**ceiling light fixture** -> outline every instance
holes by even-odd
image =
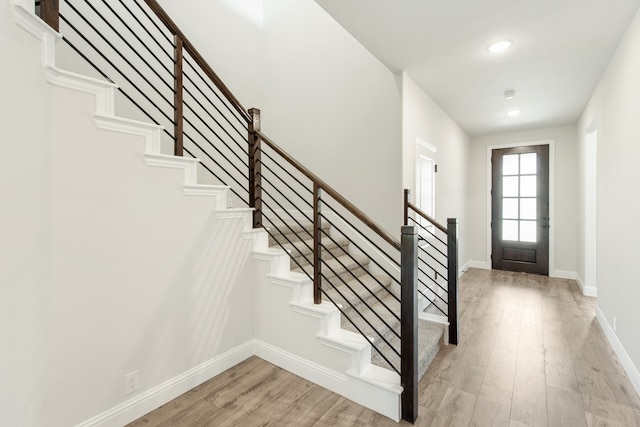
[[[493,43],[488,46],[487,48],[490,52],[494,53],[498,53],[502,52],[506,50],[512,46],[513,42],[509,40],[502,40]]]
[[[511,99],[515,98],[516,94],[515,90],[508,90],[504,92],[504,95],[505,99]]]
[[[515,117],[519,115],[520,114],[520,110],[512,110],[507,113],[507,115],[510,117]]]

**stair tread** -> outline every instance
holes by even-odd
[[[386,274],[372,274],[369,270],[369,256],[340,252],[350,244],[347,238],[340,237],[326,243],[326,249],[322,255],[322,286],[327,295],[325,301],[331,301],[341,307],[341,326],[342,330],[364,335],[395,364],[398,360],[395,352],[400,350],[400,303],[393,293],[394,280]],[[312,223],[286,226],[277,225],[284,233],[273,231],[269,241],[271,245],[280,245],[290,252],[291,262],[291,271],[313,275],[313,267],[309,262],[313,252]],[[444,334],[444,325],[419,318],[418,329],[418,363],[419,377],[422,376],[442,345]],[[390,369],[389,365],[377,351],[373,349],[371,362],[374,366]],[[325,232],[330,228],[327,223],[322,225]],[[389,346],[393,347],[395,351],[390,350]]]
[[[283,248],[291,251],[291,256],[297,256],[309,254],[313,252],[313,246],[314,242],[313,239],[308,239],[306,240],[299,240],[290,242],[282,243]],[[340,239],[334,239],[335,243],[331,241],[323,244],[323,257],[330,256],[329,251],[338,248],[345,248],[349,243],[348,239],[344,238]]]
[[[306,220],[298,220],[297,222],[292,220],[291,222],[282,222],[276,221],[265,227],[270,230],[272,234],[276,236],[280,235],[299,234],[304,231],[303,236],[313,237],[313,223]],[[326,221],[321,223],[321,230],[327,231],[331,226]]]
[[[322,272],[325,277],[331,278],[344,273],[349,274],[346,270],[352,270],[357,277],[363,273],[361,270],[357,275],[356,269],[364,270],[368,263],[368,257],[359,255],[354,255],[346,254],[324,260],[321,268]],[[303,268],[305,272],[312,273],[313,271],[313,265],[305,265]],[[300,271],[299,267],[292,271]]]

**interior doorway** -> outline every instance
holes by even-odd
[[[545,275],[549,275],[549,229],[550,225],[549,206],[549,145],[534,145],[491,150],[492,175],[491,196],[491,239],[492,243],[491,260],[492,268]]]
[[[418,138],[416,140],[416,164],[415,168],[416,189],[415,204],[425,213],[435,219],[435,191],[436,187],[435,178],[437,169],[436,158],[437,148]],[[431,223],[420,217],[421,225],[428,229],[432,227]]]

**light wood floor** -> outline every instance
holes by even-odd
[[[443,348],[420,383],[418,426],[554,426],[569,427],[592,426],[640,426],[640,401],[622,367],[607,341],[594,316],[595,299],[583,297],[574,281],[515,273],[470,269],[460,281],[460,345]],[[409,426],[404,422],[398,424],[367,409],[257,358],[253,357],[134,422],[131,426]]]

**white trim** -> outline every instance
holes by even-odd
[[[575,279],[582,292],[584,296],[591,297],[597,297],[597,287],[593,286],[587,286],[585,285],[583,280],[580,275],[576,272]]]
[[[577,273],[572,271],[558,270],[554,270],[549,272],[549,277],[556,278],[567,279],[572,280],[576,280]]]
[[[486,263],[489,267],[492,266],[491,258],[492,248],[492,237],[491,228],[492,214],[491,210],[492,206],[491,194],[492,182],[492,150],[497,149],[531,146],[542,145],[549,145],[549,222],[550,226],[549,231],[549,273],[554,272],[555,268],[555,226],[554,222],[555,216],[555,140],[545,140],[503,144],[487,146],[487,210],[487,242]]]
[[[96,125],[99,129],[126,134],[140,136],[144,138],[144,152],[148,154],[160,154],[161,136],[161,132],[164,127],[159,125],[137,121],[111,115],[101,114],[96,112],[93,116]]]
[[[582,277],[584,285],[595,293],[597,286],[597,184],[597,126],[595,120],[589,125],[589,129],[584,136],[583,165],[583,176],[581,177],[583,181],[583,211],[579,213],[580,220],[580,228],[579,233],[583,235],[582,262],[583,266]]]
[[[486,261],[482,261],[470,260],[465,264],[467,266],[467,270],[469,268],[475,268],[479,269],[490,270],[491,268],[491,263]]]
[[[431,151],[434,153],[437,153],[438,149],[437,147],[428,143],[422,139],[418,137],[416,137],[416,145],[418,145]]]
[[[349,370],[346,375],[342,374],[280,349],[260,340],[255,340],[255,355],[286,370],[336,393],[346,397],[354,401],[394,420],[399,422],[400,414],[400,399],[403,388],[398,384],[399,380],[396,373],[370,364],[359,376]]]
[[[77,425],[76,427],[102,426],[100,427],[122,426],[135,420],[186,392],[227,370],[255,354],[255,344],[252,340],[247,342],[191,369],[148,390],[96,416]]]
[[[55,46],[58,41],[62,39],[62,35],[54,30],[35,14],[35,2],[26,0],[10,0],[9,4],[13,6],[13,18],[15,23],[33,36],[42,41],[41,54],[41,64],[45,66],[55,65]]]
[[[636,393],[640,394],[640,373],[610,325],[601,310],[599,306],[596,306],[596,317],[614,351],[618,357],[634,388]]]
[[[458,277],[460,278],[463,274],[467,272],[467,270],[471,267],[470,262],[471,264],[471,261],[467,261],[466,263],[459,268]]]
[[[200,161],[199,159],[186,157],[182,157],[170,155],[150,153],[146,153],[142,155],[145,163],[148,166],[162,167],[166,168],[183,169],[183,185],[190,185],[197,184],[197,165]]]

